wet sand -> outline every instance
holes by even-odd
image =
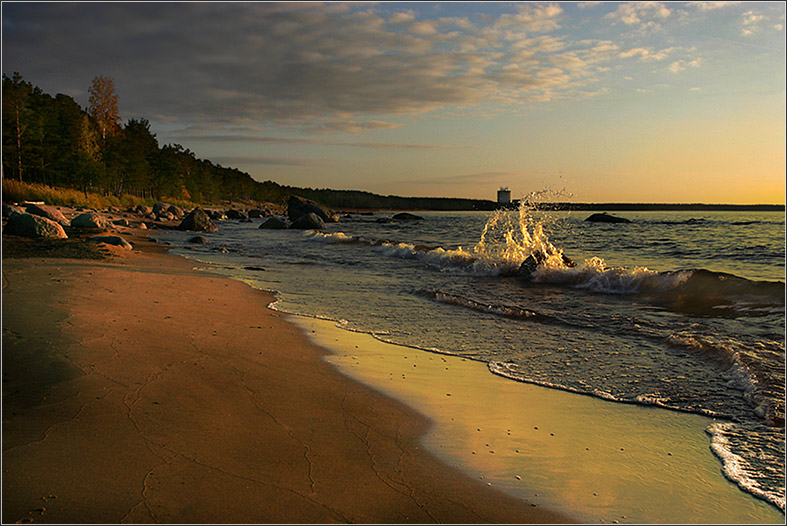
[[[133,253],[113,249],[117,256],[106,261],[47,258],[3,259],[3,439],[2,522],[77,523],[434,523],[540,523],[573,522],[568,516],[501,491],[447,464],[420,444],[431,422],[402,403],[340,374],[324,358],[327,352],[313,344],[286,316],[265,308],[273,296],[235,281],[192,270],[191,262],[166,254],[138,230]]]
[[[559,509],[584,523],[719,524],[784,524],[784,514],[772,505],[749,494],[723,476],[720,461],[710,450],[710,438],[704,431],[715,420],[703,416],[631,404],[625,404],[510,380],[492,374],[484,363],[381,342],[370,335],[342,330],[337,323],[298,316],[295,320],[316,344],[334,351],[327,359],[344,373],[404,402],[434,420],[423,443],[451,466],[461,468],[483,482],[547,508]]]

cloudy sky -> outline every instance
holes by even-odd
[[[254,178],[298,186],[365,190],[383,194],[493,198],[499,186],[510,186],[514,198],[545,189],[580,202],[686,202],[785,203],[785,2],[402,3],[132,3],[2,2],[2,71],[9,76],[15,71],[50,94],[66,93],[86,108],[90,81],[99,74],[114,78],[122,119],[148,118],[161,144],[180,143],[202,157],[249,172]]]

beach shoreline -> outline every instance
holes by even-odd
[[[129,230],[135,251],[113,250],[116,257],[100,260],[43,258],[3,259],[3,522],[325,523],[330,522],[400,523],[546,523],[573,522],[568,516],[505,494],[447,465],[420,445],[430,421],[407,406],[336,371],[324,358],[326,351],[315,345],[284,315],[267,308],[274,296],[227,278],[196,271],[187,259],[168,254],[142,231]]]

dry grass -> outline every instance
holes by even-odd
[[[105,209],[111,206],[124,208],[129,206],[142,205],[152,206],[157,201],[153,199],[144,199],[126,194],[120,197],[102,195],[88,192],[87,194],[74,189],[47,186],[42,184],[21,182],[4,178],[2,182],[3,201],[15,202],[30,201],[42,201],[48,205],[90,208],[98,210]],[[194,208],[194,203],[180,199],[162,199],[166,202],[188,210]]]

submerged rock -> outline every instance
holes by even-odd
[[[195,236],[190,238],[186,241],[189,243],[200,244],[206,244],[211,243],[209,239],[203,236]]]
[[[604,212],[605,213],[600,213],[594,214],[585,219],[585,221],[593,222],[616,223],[631,223],[631,221],[625,218],[610,215]]]
[[[287,222],[278,217],[269,217],[259,225],[258,229],[284,229],[288,228]]]
[[[391,218],[396,221],[409,221],[424,220],[424,218],[420,216],[406,212],[398,213]]]

